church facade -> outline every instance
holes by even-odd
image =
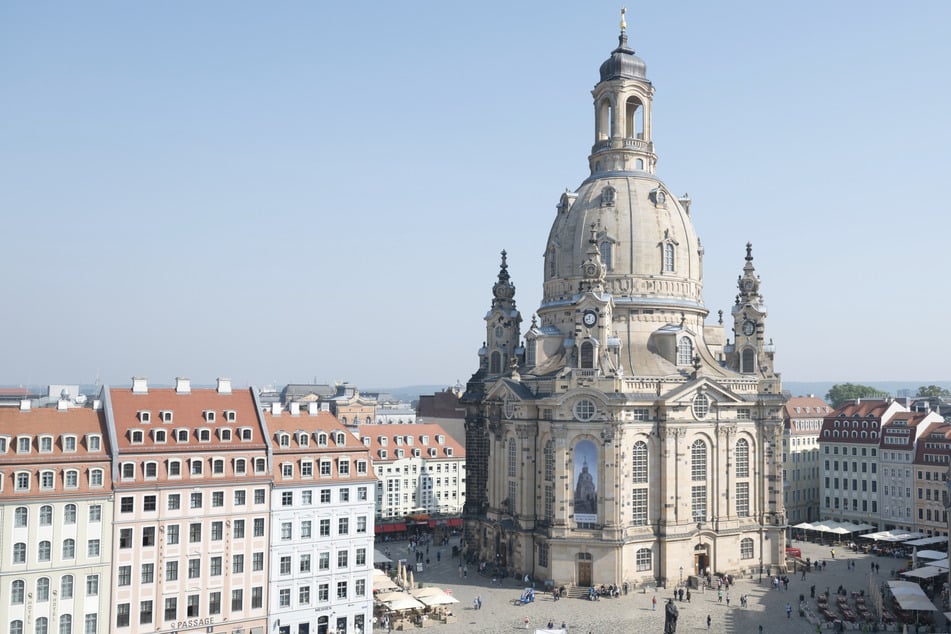
[[[543,300],[524,334],[504,251],[486,322],[486,338],[461,403],[466,407],[467,483],[465,513],[465,546],[469,555],[509,572],[557,585],[675,583],[696,574],[767,570],[784,565],[784,514],[782,494],[782,394],[780,377],[773,369],[773,345],[766,335],[767,313],[748,243],[729,323],[707,324],[702,295],[703,248],[690,219],[690,199],[673,195],[657,175],[651,124],[654,86],[646,77],[646,66],[629,45],[623,18],[618,46],[600,68],[600,80],[594,88],[594,143],[588,160],[590,174],[575,192],[561,195],[545,248]]]

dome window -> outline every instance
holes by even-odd
[[[691,365],[693,358],[693,350],[692,341],[687,337],[681,337],[678,342],[677,347],[677,365]]]
[[[600,207],[610,207],[615,205],[616,197],[616,189],[609,185],[604,188],[601,193]]]
[[[574,411],[574,415],[577,420],[585,422],[590,420],[594,417],[596,410],[594,403],[587,399],[582,399],[575,404]]]
[[[663,261],[662,268],[663,272],[674,272],[675,250],[674,243],[668,242],[663,245]]]

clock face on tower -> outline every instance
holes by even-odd
[[[589,328],[593,327],[597,323],[598,319],[597,313],[593,310],[589,309],[584,311],[582,319],[584,325]]]
[[[747,336],[751,336],[755,331],[755,323],[751,320],[745,320],[742,326],[742,330],[743,334]]]

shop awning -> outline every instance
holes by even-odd
[[[927,538],[919,539],[907,542],[906,545],[917,547],[926,546],[930,546],[940,544],[948,544],[950,538],[946,537],[929,537]]]
[[[888,587],[901,609],[906,610],[939,611],[929,599],[917,582],[903,581],[887,581]]]
[[[375,527],[376,533],[397,532],[406,531],[406,523],[390,523],[388,524],[377,524]]]
[[[925,566],[917,569],[901,573],[902,576],[912,578],[927,579],[947,574],[947,570],[932,566]]]
[[[462,518],[451,518],[447,520],[447,525],[451,527],[460,527],[464,524]]]

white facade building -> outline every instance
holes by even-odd
[[[316,402],[303,411],[294,403],[284,412],[276,405],[264,416],[273,447],[274,483],[271,500],[271,536],[269,607],[269,632],[280,634],[304,634],[334,632],[370,632],[372,627],[372,589],[375,477],[370,467],[369,453],[331,413],[318,411]]]

